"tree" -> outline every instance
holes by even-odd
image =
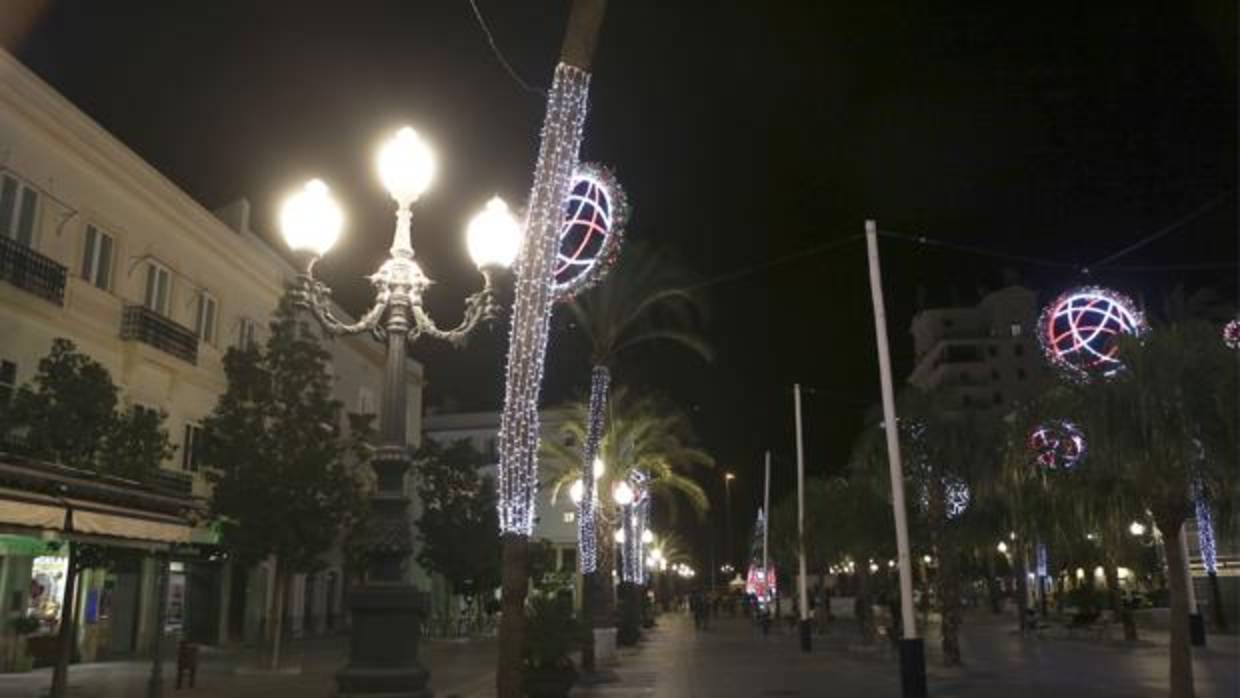
[[[590,467],[597,455],[595,448],[604,429],[604,410],[617,358],[633,349],[659,342],[668,342],[686,349],[707,360],[712,359],[712,351],[699,332],[704,308],[698,298],[686,289],[690,278],[683,268],[669,261],[668,256],[643,243],[630,243],[604,283],[574,300],[570,307],[580,329],[590,343],[591,377],[591,395],[581,456],[584,467]],[[603,620],[610,616],[610,594],[602,594],[601,603],[594,602],[594,575],[587,573],[582,584],[591,590],[583,607],[588,615],[598,611]],[[596,529],[593,509],[586,507],[580,525],[583,536]],[[605,555],[598,561],[603,580],[610,575],[611,556]],[[587,667],[593,660],[591,635],[585,653]]]
[[[1188,625],[1187,566],[1178,539],[1185,521],[1195,513],[1189,491],[1197,480],[1211,491],[1234,493],[1238,482],[1232,457],[1237,451],[1237,363],[1234,355],[1222,345],[1218,325],[1190,317],[1180,317],[1155,325],[1145,338],[1122,338],[1118,351],[1127,369],[1112,379],[1098,381],[1083,390],[1083,422],[1094,452],[1112,450],[1115,456],[1090,462],[1092,467],[1116,470],[1115,476],[1131,481],[1136,504],[1151,513],[1162,535],[1168,570],[1171,605],[1170,684],[1172,698],[1190,698],[1194,695]]]
[[[321,566],[321,557],[363,514],[363,486],[366,428],[364,420],[354,419],[346,432],[341,404],[331,397],[331,379],[326,369],[330,356],[306,322],[297,320],[290,296],[284,295],[270,324],[271,334],[264,348],[230,349],[223,360],[228,387],[204,422],[202,458],[213,486],[211,510],[221,522],[222,540],[245,565],[270,557],[276,564],[272,619],[272,667],[278,665],[286,586],[294,573],[312,572]]]
[[[494,477],[479,475],[479,468],[485,465],[485,457],[473,448],[466,438],[444,447],[428,439],[415,458],[415,471],[418,477],[417,491],[424,510],[418,524],[423,544],[417,561],[428,569],[443,575],[455,592],[479,601],[500,584],[501,578],[496,489]],[[474,607],[481,613],[482,604],[477,602]]]
[[[16,437],[22,451],[30,457],[101,474],[144,482],[175,452],[163,427],[164,413],[131,407],[119,414],[119,390],[105,366],[78,350],[69,339],[54,339],[50,353],[41,359],[34,379],[19,390],[0,423],[0,433],[7,441]],[[109,566],[120,551],[102,546],[74,543],[69,545],[69,570],[65,584],[57,659],[53,672],[51,696],[64,696],[77,619],[73,611],[77,578],[84,569]]]
[[[692,430],[684,414],[652,397],[637,397],[622,388],[611,395],[605,428],[597,450],[606,467],[598,483],[598,515],[601,522],[612,524],[617,520],[616,506],[610,494],[614,484],[630,479],[634,472],[642,472],[647,478],[651,495],[675,516],[680,502],[687,502],[697,515],[702,515],[709,507],[707,496],[699,484],[684,472],[697,467],[712,467],[714,462],[710,455],[694,445]],[[542,453],[549,475],[548,483],[553,489],[553,497],[582,477],[583,454],[590,412],[588,403],[569,405],[569,415],[556,438],[542,440]],[[613,525],[596,528],[599,557],[598,575],[601,579],[610,580],[613,561]],[[596,611],[608,618],[614,611],[614,598],[610,592],[601,595]]]

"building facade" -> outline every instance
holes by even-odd
[[[1039,311],[1035,292],[1020,286],[1010,286],[985,295],[976,306],[925,309],[915,315],[910,325],[914,340],[915,365],[908,382],[921,389],[941,389],[949,392],[949,403],[953,401],[961,408],[984,408],[1007,409],[1016,401],[1030,395],[1047,369],[1036,338],[1036,324]]]
[[[248,202],[238,201],[213,213],[196,202],[8,54],[0,50],[0,327],[0,397],[31,378],[55,338],[66,337],[108,369],[126,404],[162,410],[177,452],[164,468],[184,473],[195,497],[208,497],[209,488],[193,448],[203,420],[227,386],[221,360],[230,347],[264,341],[270,315],[296,270],[250,227]],[[245,571],[221,559],[180,564],[171,591],[188,602],[191,639],[213,643],[261,636],[272,590],[266,565]],[[342,627],[344,572],[340,553],[328,554],[323,573],[295,578],[288,600],[287,628],[296,635]],[[382,346],[361,337],[329,341],[336,397],[350,412],[376,412],[384,359]],[[409,375],[408,433],[415,442],[420,432],[422,370],[411,361]]]

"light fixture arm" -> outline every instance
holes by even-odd
[[[408,333],[408,339],[412,341],[423,335],[442,340],[459,347],[465,344],[471,331],[481,322],[489,322],[500,316],[501,308],[496,298],[492,281],[492,271],[485,268],[482,272],[484,279],[483,288],[467,297],[462,321],[457,327],[446,330],[439,327],[429,315],[420,302],[411,306],[414,322]]]
[[[389,302],[390,295],[381,291],[375,303],[356,323],[345,323],[338,319],[333,312],[332,291],[327,285],[314,277],[313,271],[319,257],[312,257],[307,265],[306,271],[298,276],[295,297],[297,303],[311,312],[324,330],[333,335],[347,335],[376,330]]]

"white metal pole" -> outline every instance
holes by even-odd
[[[875,323],[885,432],[888,451],[897,544],[903,632],[904,639],[913,639],[917,637],[912,594],[912,573],[903,479],[889,350],[875,222],[866,220],[866,234],[870,281]]]
[[[768,449],[765,454],[765,463],[764,500],[763,509],[765,520],[763,531],[763,574],[766,575],[769,569],[768,558],[768,536],[770,524],[770,509],[769,505],[771,462],[771,455]]]
[[[798,519],[799,594],[800,618],[803,623],[808,620],[808,597],[806,583],[806,565],[804,543],[804,471],[801,393],[800,384],[794,384],[794,391],[797,449],[797,485]]]

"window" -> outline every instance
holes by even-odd
[[[988,355],[992,357],[996,357],[998,353],[998,348],[994,345],[989,345],[987,348]]]
[[[561,571],[571,571],[576,569],[577,563],[577,553],[576,549],[569,548],[561,549],[560,567]]]
[[[1023,356],[1023,344],[1018,343],[1014,345],[1013,350],[1015,356]]]
[[[1017,376],[1018,380],[1025,380],[1027,376],[1025,370],[1022,368],[1017,368]]]
[[[0,403],[9,403],[16,388],[16,363],[6,360],[0,360]]]
[[[256,346],[256,323],[252,320],[248,318],[240,318],[238,324],[238,339],[237,346],[242,349],[248,349]]]
[[[170,271],[165,267],[153,261],[148,263],[144,302],[146,307],[162,315],[168,315],[170,288]]]
[[[1000,379],[1000,374],[998,370],[992,370],[991,373],[991,379],[994,381],[999,381]]]
[[[1022,335],[1022,327],[1021,323],[1010,323],[1010,333],[1012,337],[1018,337]]]
[[[100,289],[108,290],[110,285],[113,249],[114,245],[112,237],[92,225],[88,225],[85,238],[85,245],[81,275],[83,279]]]
[[[972,403],[971,396],[966,394],[962,396],[962,406],[966,408],[971,407]]]
[[[196,321],[196,330],[200,339],[205,342],[214,343],[217,313],[217,303],[213,296],[205,291],[199,293]]]
[[[32,246],[34,242],[35,221],[38,204],[38,193],[26,184],[9,175],[4,175],[0,180],[0,234],[27,246]]]
[[[371,415],[375,414],[375,399],[373,390],[365,386],[359,386],[357,406],[357,413],[365,415]]]
[[[575,511],[569,511],[563,512],[563,519],[564,523],[571,523],[575,522]]]
[[[182,469],[188,472],[197,472],[199,468],[199,452],[201,448],[201,426],[188,422],[185,425],[181,451],[182,459]]]
[[[1002,404],[1002,398],[1001,393],[997,392],[993,394],[993,402],[996,406]]]

